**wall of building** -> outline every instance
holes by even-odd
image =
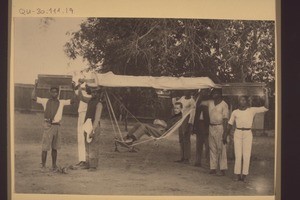
[[[26,111],[30,112],[31,111],[43,111],[43,107],[39,104],[34,101],[31,100],[31,96],[34,86],[35,85],[29,84],[15,84],[14,103],[15,110],[20,111]],[[63,113],[69,115],[77,115],[78,102],[76,102],[76,103],[70,106],[66,106],[64,109]],[[60,94],[60,99],[69,99],[73,97],[74,93],[73,91],[67,90],[65,91],[61,91]],[[47,98],[49,97],[49,90],[45,88],[43,89],[39,88],[36,92],[38,97]]]

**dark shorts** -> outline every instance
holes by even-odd
[[[42,141],[42,151],[48,151],[51,149],[60,149],[61,137],[59,129],[61,127],[58,125],[51,125],[50,123],[44,122],[44,129]]]

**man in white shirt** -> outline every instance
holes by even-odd
[[[78,150],[78,158],[79,164],[78,162],[77,166],[85,166],[86,164],[86,152],[83,126],[86,114],[87,108],[87,103],[83,101],[79,100],[78,115],[77,132]],[[82,90],[82,95],[88,99],[90,99],[91,98],[90,91],[89,87],[86,85],[85,90],[86,91]],[[75,92],[77,96],[78,94],[78,88],[81,87],[84,82],[84,80],[83,79],[79,79],[78,83],[79,83],[75,88]]]
[[[223,142],[223,135],[226,130],[227,126],[229,111],[227,103],[222,99],[222,94],[221,90],[216,89],[212,91],[212,96],[213,100],[210,100],[201,102],[201,105],[204,105],[208,107],[209,117],[210,121],[209,128],[209,139],[208,137],[210,152],[210,174],[217,174],[217,169],[219,168],[221,173],[220,175],[224,176],[226,171],[228,168],[227,163],[227,159],[226,146]]]
[[[55,172],[58,168],[56,164],[57,156],[57,150],[60,149],[61,138],[60,131],[60,122],[62,118],[63,110],[63,106],[70,105],[74,103],[74,99],[62,100],[58,99],[59,89],[58,87],[50,87],[50,98],[40,98],[36,96],[36,90],[37,82],[32,93],[32,100],[42,105],[44,109],[44,130],[42,140],[42,153],[41,157],[42,161],[42,171],[46,170],[47,151],[51,149],[52,163],[52,168]]]
[[[236,128],[234,134],[234,143],[235,161],[234,172],[237,176],[237,181],[241,181],[245,182],[245,179],[249,172],[250,159],[251,155],[251,150],[253,137],[251,129],[252,128],[253,120],[256,114],[268,111],[269,106],[268,95],[268,90],[265,90],[265,105],[261,107],[248,107],[248,97],[244,96],[239,97],[239,108],[233,111],[230,118],[228,122],[229,126],[228,127],[227,134],[225,134],[223,140],[226,144],[227,137],[230,133],[234,123],[236,124]]]

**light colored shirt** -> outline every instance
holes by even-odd
[[[174,105],[177,102],[181,102],[183,106],[182,111],[183,115],[185,115],[191,108],[192,110],[190,114],[189,122],[187,122],[193,124],[194,120],[195,112],[196,103],[194,99],[193,98],[192,96],[190,99],[186,99],[185,96],[182,96],[179,100],[175,101],[177,100],[174,98],[172,100]]]
[[[63,107],[67,105],[71,105],[71,101],[70,99],[68,100],[59,100],[59,106],[54,118],[52,122],[55,123],[60,123],[60,122],[62,118],[63,111]],[[46,106],[49,99],[47,98],[43,98],[37,97],[37,103],[42,104],[42,105],[44,109],[44,111],[46,110]]]
[[[87,103],[86,103],[82,101],[80,101],[79,104],[78,109],[78,113],[85,112],[87,111]],[[90,97],[91,99],[91,95],[88,95],[86,91],[84,90],[82,90],[82,95],[85,97]],[[78,95],[78,90],[75,91],[76,95]]]
[[[212,124],[221,124],[223,123],[223,119],[228,119],[229,115],[229,111],[228,106],[226,102],[222,100],[219,104],[215,105],[214,101],[212,100],[209,100],[201,102],[201,105],[207,106],[208,108],[210,120],[211,125]]]
[[[228,122],[231,125],[235,124],[234,123],[235,121],[237,129],[238,128],[252,128],[253,120],[256,114],[268,111],[268,109],[264,107],[250,107],[245,110],[241,110],[237,109],[233,111],[230,118]]]

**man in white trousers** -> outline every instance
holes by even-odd
[[[202,101],[201,104],[208,107],[209,116],[210,120],[209,127],[209,135],[208,139],[210,152],[210,174],[217,174],[217,169],[220,168],[220,175],[224,177],[227,169],[228,169],[227,162],[226,144],[223,144],[223,136],[227,129],[229,111],[227,103],[222,99],[222,91],[216,89],[211,92],[213,100]]]
[[[265,93],[265,105],[260,107],[248,107],[248,97],[244,96],[239,97],[239,105],[238,109],[234,110],[231,115],[230,119],[228,122],[228,129],[226,134],[224,135],[223,142],[226,143],[227,139],[227,135],[229,135],[231,131],[233,125],[235,122],[236,128],[234,134],[234,143],[235,161],[234,172],[237,176],[237,181],[241,181],[245,182],[246,177],[249,173],[249,169],[251,153],[252,143],[253,137],[251,129],[252,129],[253,120],[256,114],[268,111],[269,106],[268,95],[268,91],[266,88]]]
[[[85,142],[83,126],[86,114],[87,108],[87,103],[86,103],[82,101],[79,102],[78,113],[77,134],[78,146],[78,162],[77,166],[85,167],[86,163],[86,157]],[[90,92],[88,87],[86,85],[85,90],[86,91],[83,90],[82,92],[85,98],[90,99],[91,97]],[[81,87],[84,82],[84,80],[83,79],[79,79],[78,84],[75,88],[75,92],[78,96],[78,88]]]

